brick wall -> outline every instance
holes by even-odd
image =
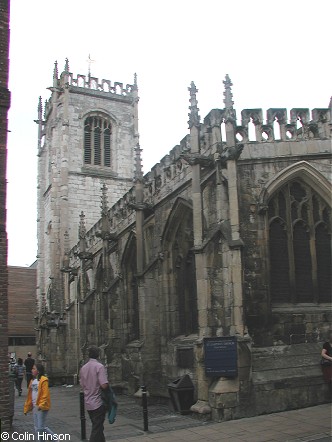
[[[13,412],[9,402],[8,355],[8,287],[7,264],[7,243],[6,220],[6,175],[7,143],[8,111],[10,104],[10,94],[8,88],[9,54],[9,0],[0,0],[0,417],[3,431],[9,429],[11,420],[11,416]]]
[[[34,317],[36,313],[36,268],[22,267],[8,266],[8,317],[9,321],[8,328],[8,336],[35,336],[34,327]]]

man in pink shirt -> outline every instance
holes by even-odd
[[[100,353],[99,348],[95,346],[91,346],[88,350],[89,361],[80,369],[80,384],[84,393],[85,403],[92,425],[91,433],[89,441],[92,442],[105,442],[104,429],[104,423],[106,411],[105,407],[103,404],[101,396],[101,389],[107,389],[109,385],[107,375],[106,368],[97,360]]]

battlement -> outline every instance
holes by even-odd
[[[133,91],[137,91],[137,77],[135,73],[134,78],[134,84],[126,84],[126,86],[121,82],[112,82],[109,80],[104,79],[100,80],[96,77],[91,76],[90,69],[90,65],[88,75],[78,74],[75,79],[73,73],[70,72],[68,59],[66,59],[64,69],[59,78],[58,69],[58,63],[55,61],[53,75],[53,88],[63,88],[71,86],[103,92],[123,96],[132,96]]]
[[[87,75],[78,74],[75,79],[74,76],[71,72],[63,72],[60,77],[58,81],[58,86],[63,87],[66,85],[78,87],[98,91],[125,96],[131,96],[134,89],[136,85],[126,84],[126,86],[121,82],[113,82],[113,83],[109,80],[104,79],[100,80],[96,77],[92,77],[91,75]]]
[[[332,114],[330,108],[316,108],[311,111],[311,119],[310,116],[310,110],[306,108],[294,108],[289,111],[289,119],[287,109],[283,108],[271,108],[266,111],[266,119],[263,118],[263,111],[260,107],[256,109],[242,109],[240,125],[235,124],[235,132],[237,136],[237,140],[242,143],[246,143],[253,142],[260,143],[280,141],[300,141],[310,139],[329,139],[331,135]],[[170,167],[176,165],[176,170],[181,171],[182,167],[182,162],[181,157],[183,153],[190,152],[190,135],[188,134],[181,140],[180,144],[176,146],[156,164],[152,168],[145,176],[145,181],[149,182],[164,172],[170,177]],[[218,128],[220,131],[220,138],[222,143],[226,143],[226,139],[223,139],[223,132],[221,129],[225,119],[225,109],[213,109],[204,119],[204,123],[200,125],[201,147],[201,153],[208,155],[215,152],[210,137],[213,128]],[[255,131],[250,138],[249,127],[251,123]]]
[[[234,122],[235,133],[238,142],[244,144],[252,144],[279,143],[283,141],[298,142],[315,139],[320,140],[326,140],[330,138],[331,126],[331,108],[316,108],[311,111],[311,119],[309,108],[293,108],[289,112],[284,108],[271,108],[266,111],[266,118],[263,117],[263,109],[242,109],[240,125]],[[188,134],[181,140],[180,144],[176,146],[156,164],[152,168],[144,177],[145,187],[145,201],[153,202],[153,197],[161,191],[162,186],[169,182],[180,179],[188,165],[183,158],[183,154],[190,152],[190,135]],[[223,135],[222,127],[225,123],[226,109],[213,109],[204,119],[204,123],[200,124],[201,153],[208,157],[223,149],[226,145],[226,140]],[[215,143],[211,134],[215,128],[219,131],[220,142]]]
[[[285,108],[271,108],[267,110],[264,122],[262,109],[257,109],[244,109],[241,113],[241,125],[236,126],[236,133],[238,141],[245,143],[250,141],[263,142],[273,142],[277,140],[286,141],[294,141],[315,138],[325,139],[330,137],[331,109],[327,108],[317,108],[312,110],[310,120],[310,111],[306,108],[294,108],[290,110],[289,117]],[[251,122],[254,127],[254,137],[249,138],[249,125]]]
[[[96,77],[91,76],[90,73],[88,75],[78,74],[75,78],[73,73],[69,71],[69,63],[67,58],[64,69],[59,77],[58,70],[58,63],[55,61],[53,76],[53,85],[54,86],[47,88],[53,92],[61,93],[67,88],[78,88],[90,93],[90,94],[94,92],[99,94],[102,93],[109,94],[109,97],[114,95],[114,99],[131,102],[137,92],[137,77],[135,73],[134,78],[134,83],[125,85],[121,82],[114,82],[104,79],[100,80]],[[50,99],[45,101],[44,110],[44,121],[48,118],[52,109],[52,96]],[[34,120],[38,123],[42,123],[42,110],[41,97],[38,104],[38,120]],[[83,91],[76,91],[81,93]]]

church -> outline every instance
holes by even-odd
[[[71,73],[68,59],[61,74],[55,62],[50,98],[38,104],[38,200],[37,311],[36,320],[38,357],[44,362],[50,379],[54,384],[77,382],[80,367],[86,359],[89,345],[98,345],[112,385],[125,394],[136,394],[144,384],[152,397],[168,400],[170,384],[188,374],[194,390],[191,412],[208,419],[219,421],[314,405],[328,401],[328,389],[322,378],[319,363],[322,344],[331,324],[331,152],[332,107],[311,109],[304,108],[246,109],[236,116],[231,79],[226,75],[220,108],[211,110],[201,121],[198,91],[193,81],[188,87],[189,117],[187,135],[147,173],[143,175],[138,126],[139,104],[137,76],[130,85]]]

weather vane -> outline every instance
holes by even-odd
[[[88,65],[88,75],[90,79],[91,73],[91,65],[94,61],[95,63],[95,60],[91,59],[91,55],[89,53],[88,57],[88,61],[87,59]]]

